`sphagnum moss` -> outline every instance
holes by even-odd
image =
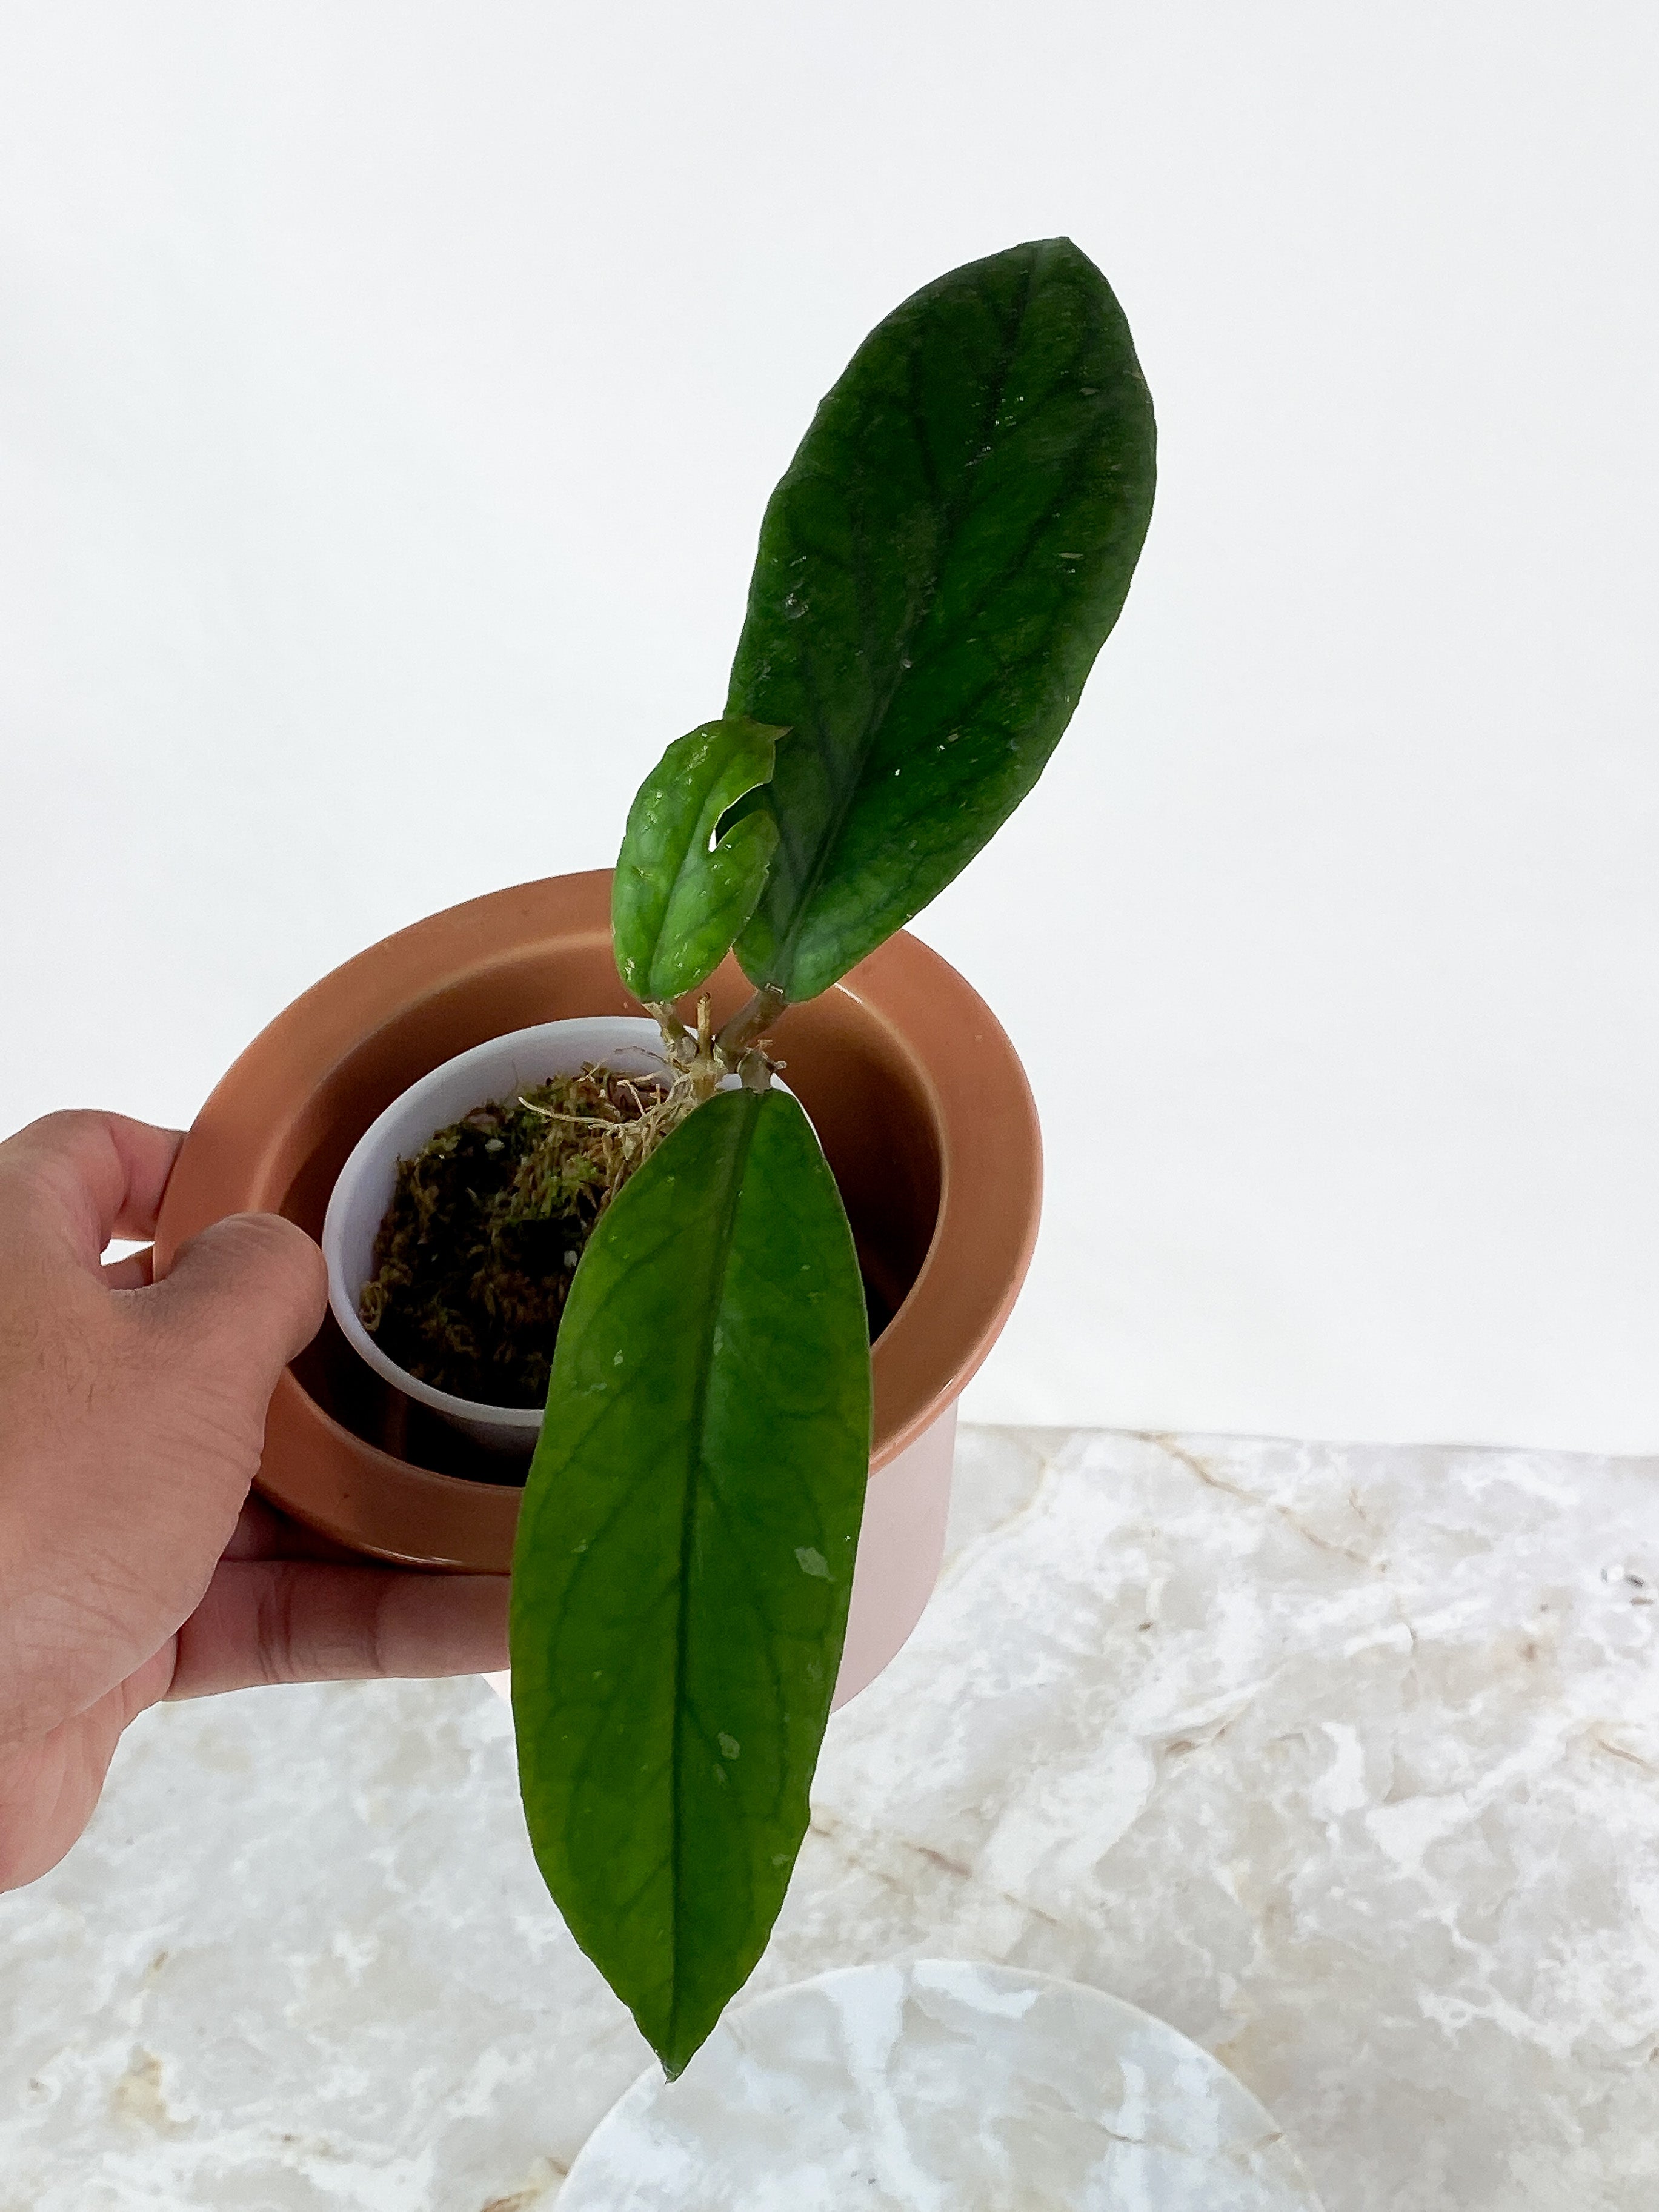
[[[695,1103],[684,1076],[634,1079],[590,1066],[477,1108],[399,1163],[395,1193],[375,1240],[373,1273],[359,1300],[362,1322],[388,1356],[414,1376],[455,1395],[489,1404],[539,1408],[546,1396],[553,1344],[572,1279],[588,1237],[616,1192]]]

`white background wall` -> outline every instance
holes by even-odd
[[[1103,264],[1127,307],[1160,412],[1164,481],[1142,571],[1068,738],[1024,812],[920,926],[992,1000],[1028,1059],[1048,1130],[1051,1205],[1030,1289],[968,1408],[982,1418],[1659,1449],[1659,933],[1656,404],[1658,20],[1646,3],[1066,4],[1065,0],[609,0],[609,4],[6,4],[0,18],[0,1128],[69,1102],[184,1121],[250,1035],[314,977],[370,940],[432,909],[516,879],[610,860],[630,792],[664,742],[719,708],[762,505],[822,392],[872,321],[939,270],[1024,238],[1067,231]]]

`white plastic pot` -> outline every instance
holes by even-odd
[[[417,1152],[434,1135],[485,1103],[598,1063],[620,1074],[659,1077],[666,1072],[659,1030],[650,1018],[618,1016],[566,1019],[510,1032],[448,1060],[405,1091],[368,1127],[345,1162],[327,1206],[321,1242],[328,1269],[330,1302],[335,1318],[354,1350],[389,1384],[488,1449],[526,1458],[533,1450],[542,1419],[538,1409],[491,1406],[458,1396],[413,1376],[386,1356],[361,1321],[358,1304],[373,1272],[374,1241],[394,1192],[399,1161]]]
[[[394,1192],[398,1163],[477,1106],[596,1063],[623,1074],[660,1075],[665,1069],[660,1034],[651,1019],[617,1016],[562,1020],[524,1029],[487,1042],[441,1064],[400,1095],[368,1127],[345,1162],[329,1200],[322,1231],[331,1310],[349,1343],[385,1382],[489,1449],[524,1460],[533,1451],[542,1418],[537,1409],[489,1406],[447,1393],[410,1375],[386,1356],[360,1321],[358,1302],[372,1272],[374,1241]],[[944,1540],[956,1422],[953,1403],[871,1484],[858,1553],[846,1645],[835,1702],[839,1705],[878,1673],[907,1637],[933,1586]],[[509,1678],[504,1674],[486,1677],[504,1698]]]

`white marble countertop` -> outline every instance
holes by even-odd
[[[1659,1462],[981,1430],[963,1433],[949,1565],[922,1626],[890,1673],[831,1724],[796,1883],[753,1993],[860,1960],[950,1956],[1023,1966],[1086,1982],[1164,2017],[1220,2057],[1277,2116],[1331,2212],[1630,2212],[1659,2202]],[[519,1824],[507,1715],[479,1681],[251,1692],[147,1715],[129,1734],[93,1830],[62,1869],[0,1905],[0,2212],[524,2212],[551,2207],[580,2144],[646,2063],[643,2045],[549,1907]]]

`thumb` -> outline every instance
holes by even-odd
[[[273,1213],[248,1213],[228,1217],[206,1229],[181,1248],[167,1278],[141,1293],[149,1319],[188,1341],[201,1358],[261,1387],[267,1398],[285,1365],[312,1340],[326,1308],[327,1270],[319,1247],[298,1226]]]

